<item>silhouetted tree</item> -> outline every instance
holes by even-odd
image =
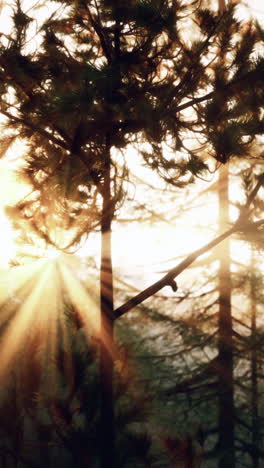
[[[111,252],[111,225],[118,207],[124,198],[124,181],[128,175],[124,154],[132,146],[136,147],[144,163],[159,174],[166,182],[179,186],[187,184],[207,170],[209,158],[216,163],[225,163],[233,157],[243,157],[250,152],[255,136],[263,132],[261,109],[263,102],[263,58],[254,56],[254,48],[261,40],[263,32],[252,25],[242,27],[234,15],[235,7],[230,5],[224,13],[201,7],[199,1],[191,4],[175,1],[145,0],[123,2],[110,0],[73,1],[67,0],[60,2],[60,7],[41,23],[35,36],[36,47],[29,45],[34,13],[24,12],[21,0],[16,0],[13,12],[13,32],[3,37],[0,53],[1,100],[0,111],[6,120],[6,133],[2,139],[3,151],[19,136],[27,141],[24,174],[35,190],[33,196],[16,207],[37,233],[60,248],[69,248],[96,226],[100,226],[102,242],[101,257],[101,359],[101,452],[103,468],[114,467],[113,362],[109,349],[113,347],[113,325],[115,319],[150,296],[166,284],[176,289],[174,278],[204,251],[197,252],[178,268],[172,270],[158,283],[114,312],[113,280]],[[211,248],[237,229],[237,226],[206,247]],[[186,21],[196,29],[192,40],[186,32]],[[229,58],[228,65],[217,59],[219,52]],[[71,227],[72,236],[66,241],[60,240]],[[197,142],[189,145],[187,138],[193,137]],[[198,155],[203,147],[203,155]]]

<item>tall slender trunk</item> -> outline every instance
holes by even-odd
[[[106,146],[106,164],[102,196],[103,198],[101,228],[101,260],[100,283],[101,321],[100,364],[100,382],[101,396],[100,419],[100,452],[101,468],[114,468],[114,445],[115,441],[114,430],[114,406],[113,383],[113,352],[114,346],[113,330],[114,326],[113,315],[114,306],[113,299],[113,277],[111,251],[111,227],[113,216],[113,205],[111,197],[111,178],[110,174],[111,168],[110,147]]]
[[[257,344],[256,342],[257,324],[256,295],[255,284],[253,276],[254,268],[255,267],[254,254],[252,249],[251,258],[251,271],[252,275],[251,277],[250,292],[251,332],[251,341],[252,345],[251,354],[251,400],[252,422],[252,444],[253,448],[252,455],[252,468],[259,468],[259,456],[257,451],[258,445],[259,433],[258,426],[259,422],[258,405],[258,380],[257,357]]]
[[[235,468],[235,462],[234,425],[234,365],[233,342],[231,295],[232,290],[231,286],[230,255],[230,242],[227,238],[222,244],[220,249],[219,282],[219,305],[218,328],[218,362],[219,366],[218,371],[218,403],[219,449],[218,468]],[[218,192],[219,200],[219,226],[220,232],[224,231],[229,225],[228,166],[227,165],[220,167],[219,176],[219,188]],[[221,15],[226,11],[226,4],[225,0],[218,0],[218,10]],[[219,64],[225,65],[225,54],[219,49]]]
[[[218,422],[219,428],[219,449],[218,468],[235,468],[234,429],[234,389],[233,366],[234,368],[232,319],[231,300],[230,246],[229,240],[225,240],[221,246],[220,255],[219,278],[219,309],[218,332],[218,361],[219,365],[218,372],[218,388],[219,410]],[[228,179],[228,168],[225,166],[220,169],[219,180],[219,227],[221,232],[227,228],[229,221]]]

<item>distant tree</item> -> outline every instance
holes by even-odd
[[[183,318],[175,316],[167,305],[169,317],[160,317],[160,325],[166,323],[172,328],[176,344],[167,355],[167,347],[171,346],[167,331],[167,345],[163,346],[159,357],[170,359],[173,368],[173,359],[177,359],[173,379],[169,369],[164,375],[165,388],[163,391],[168,398],[174,396],[181,407],[182,415],[177,415],[178,424],[184,424],[184,414],[187,427],[189,418],[203,426],[205,445],[205,457],[209,459],[217,458],[218,463],[232,463],[232,466],[243,466],[242,457],[247,466],[257,466],[262,458],[263,418],[259,397],[259,391],[263,384],[263,376],[260,370],[263,357],[262,341],[263,329],[256,312],[263,305],[262,277],[257,267],[256,255],[254,264],[245,265],[242,258],[235,262],[231,255],[229,246],[223,243],[220,250],[225,249],[224,254],[218,251],[197,263],[196,268],[208,268],[208,275],[186,294]],[[220,210],[219,227],[223,230],[223,223],[227,223],[230,202],[228,195],[228,173],[225,167],[219,178],[218,189],[220,193],[219,206]],[[249,227],[249,232],[244,231],[243,240],[251,243],[252,248],[263,249],[263,237]],[[256,161],[255,165],[243,170],[244,187],[248,194],[253,186],[254,172],[260,170]],[[263,208],[263,198],[257,197],[254,201],[252,216],[258,216]],[[220,278],[217,279],[217,267],[211,268],[210,262],[220,262]],[[227,363],[223,360],[226,352],[228,356]],[[220,421],[231,418],[228,424]],[[231,272],[231,266],[235,266],[236,272]],[[178,413],[175,405],[173,413]],[[221,305],[224,298],[225,308]],[[223,405],[224,398],[229,400]],[[157,359],[153,352],[153,360]],[[215,272],[209,274],[210,269]]]
[[[101,314],[102,332],[100,365],[101,373],[101,444],[102,468],[114,467],[113,360],[106,342],[113,344],[113,330],[114,320],[168,284],[176,289],[174,278],[199,256],[204,250],[197,251],[178,267],[172,270],[160,281],[114,312],[114,298],[111,247],[112,222],[125,195],[124,181],[127,177],[125,153],[133,145],[142,157],[142,162],[155,171],[168,183],[179,186],[188,184],[207,170],[210,157],[217,165],[236,157],[243,157],[250,152],[255,136],[263,133],[263,120],[261,110],[263,103],[263,57],[255,58],[254,49],[262,39],[263,31],[252,24],[243,28],[235,16],[235,8],[232,4],[222,14],[203,7],[196,1],[190,5],[186,2],[153,0],[124,2],[109,0],[74,1],[67,0],[54,4],[62,6],[42,22],[35,36],[35,49],[30,40],[34,21],[34,11],[26,13],[20,0],[16,0],[13,12],[13,31],[8,35],[3,35],[0,56],[1,97],[0,110],[6,121],[2,144],[3,152],[18,136],[27,142],[24,173],[34,190],[32,197],[17,206],[34,230],[46,240],[66,249],[76,243],[96,226],[100,226],[102,242],[101,265]],[[239,228],[236,226],[206,246],[205,250],[209,249]],[[261,178],[239,221],[240,226],[249,205],[262,184]],[[227,64],[218,60],[219,50],[230,59]],[[70,228],[73,236],[66,242],[60,240]],[[192,25],[194,30],[192,39],[185,30]]]

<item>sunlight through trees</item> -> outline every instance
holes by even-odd
[[[27,365],[35,379],[31,389],[21,390],[21,398],[29,394],[33,413],[20,401],[16,408],[25,418],[20,426],[31,435],[33,425],[48,432],[47,443],[60,441],[65,455],[64,466],[114,468],[177,466],[196,468],[204,461],[207,467],[232,468],[239,466],[240,447],[236,433],[235,376],[237,355],[231,302],[232,284],[230,237],[235,235],[263,249],[263,152],[261,147],[263,131],[263,30],[260,22],[238,20],[239,2],[132,0],[124,2],[117,0],[68,0],[50,2],[50,9],[42,4],[29,6],[21,0],[15,0],[11,7],[10,30],[2,32],[0,48],[0,74],[1,154],[5,159],[19,141],[23,147],[22,163],[13,165],[18,178],[28,189],[26,194],[8,204],[6,211],[16,235],[17,253],[3,281],[1,300],[1,378],[16,389],[24,384],[22,371]],[[157,433],[145,411],[144,393],[149,394],[146,386],[136,385],[137,375],[127,350],[118,337],[119,322],[127,329],[120,333],[127,337],[139,310],[144,310],[147,318],[139,318],[143,334],[144,320],[156,322],[169,321],[165,306],[155,311],[157,296],[166,297],[163,288],[169,291],[168,299],[191,309],[196,303],[188,301],[193,289],[182,286],[183,294],[179,293],[178,279],[193,272],[190,268],[196,260],[207,261],[211,254],[219,262],[218,283],[218,325],[214,333],[217,344],[206,365],[199,360],[205,349],[202,334],[197,349],[197,370],[204,366],[205,373],[195,370],[194,381],[179,373],[176,357],[171,370],[179,380],[174,388],[190,394],[188,388],[209,371],[213,392],[219,398],[213,404],[211,416],[218,424],[205,448],[199,422],[192,435],[175,427],[172,434]],[[141,282],[139,291],[128,289],[125,273],[119,279],[113,261],[113,234],[127,212],[128,228],[136,219],[139,226],[146,219],[171,223],[168,206],[174,207],[175,222],[185,209],[190,219],[194,210],[188,211],[188,200],[196,198],[195,181],[209,181],[219,171],[219,230],[196,247],[191,234],[187,254],[175,262],[147,287]],[[12,461],[40,467],[41,461],[18,444],[3,446],[3,467],[8,456]],[[229,218],[228,167],[237,167],[235,179],[244,181],[244,194],[241,189],[234,219]],[[74,252],[94,234],[100,237],[100,261],[91,254],[86,263]],[[250,459],[256,468],[262,453],[258,443],[259,408],[251,400],[251,410],[255,420],[252,443],[259,456]],[[257,358],[251,348],[250,362],[252,395],[258,395]],[[149,180],[139,182],[130,162],[134,151],[140,171],[149,174]],[[251,341],[256,341],[256,312],[251,305]],[[140,248],[135,241],[125,247],[131,257]],[[50,453],[46,466],[58,466],[55,452]],[[136,203],[137,192],[144,183],[143,194]],[[204,283],[209,282],[206,269],[201,271]],[[183,345],[187,326],[182,321]],[[193,358],[189,357],[190,373],[194,369]],[[250,292],[251,300],[255,293],[252,281]]]

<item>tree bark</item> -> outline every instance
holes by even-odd
[[[113,329],[114,327],[113,312],[114,308],[113,295],[113,277],[111,251],[111,227],[113,216],[113,205],[111,197],[111,175],[110,177],[111,166],[110,147],[106,146],[106,163],[104,180],[102,194],[103,201],[102,210],[101,233],[101,256],[100,289],[101,322],[100,343],[100,386],[101,396],[100,419],[100,464],[101,468],[115,468],[114,457],[115,452],[114,447],[115,442],[114,425],[114,406],[113,383],[113,375],[114,359],[113,355],[114,345]]]
[[[218,330],[218,389],[219,411],[218,417],[219,433],[219,449],[218,468],[235,468],[234,427],[234,388],[233,365],[234,367],[232,318],[231,299],[230,247],[230,243],[227,238],[221,245],[219,261],[220,261],[219,272],[219,307]],[[225,166],[220,169],[219,180],[219,227],[221,232],[227,228],[229,221],[228,179],[228,168]]]
[[[257,321],[256,298],[256,292],[254,279],[253,275],[255,267],[254,253],[252,248],[251,257],[251,274],[250,293],[251,325],[251,343],[252,347],[251,352],[251,400],[252,422],[252,444],[253,448],[252,455],[252,468],[259,468],[259,458],[258,447],[259,433],[258,426],[259,422],[258,405],[258,375],[257,352],[257,342],[256,337],[257,331]]]

